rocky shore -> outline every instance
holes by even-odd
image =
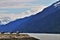
[[[0,34],[0,40],[39,40],[39,39],[32,37],[26,34]]]

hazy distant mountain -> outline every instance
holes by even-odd
[[[46,8],[41,12],[38,13],[38,14],[30,16],[31,17],[27,17],[22,19],[18,19],[14,21],[9,23],[10,24],[5,25],[1,25],[0,28],[0,32],[16,32],[17,31],[27,33],[49,33],[47,32],[52,33],[60,33],[60,2],[59,1]]]
[[[10,22],[11,19],[8,17],[1,17],[0,20],[0,25],[4,25]]]

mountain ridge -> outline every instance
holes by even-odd
[[[59,0],[58,2],[57,2],[46,8],[41,12],[40,12],[35,15],[31,15],[33,16],[26,17],[22,19],[19,19],[9,23],[10,24],[4,25],[0,25],[0,32],[14,32],[18,31],[22,33],[60,33],[59,29],[60,31],[60,18],[59,20],[60,16],[60,8],[57,8],[60,6],[56,7],[54,5],[60,2]],[[2,29],[3,29],[3,30],[2,31]]]

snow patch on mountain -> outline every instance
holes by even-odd
[[[60,9],[60,1],[55,4],[54,5],[55,7],[59,7]]]
[[[0,25],[4,25],[10,22],[11,19],[8,17],[1,17],[0,20]]]

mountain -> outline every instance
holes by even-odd
[[[0,20],[0,25],[4,25],[10,22],[11,18],[10,20],[10,17],[1,17]]]
[[[18,31],[22,33],[60,33],[60,1],[58,1],[54,3],[50,6],[46,8],[41,12],[38,13],[34,15],[32,15],[28,17],[26,17],[22,19],[18,19],[9,23],[5,25],[0,25],[0,32],[17,32]]]

